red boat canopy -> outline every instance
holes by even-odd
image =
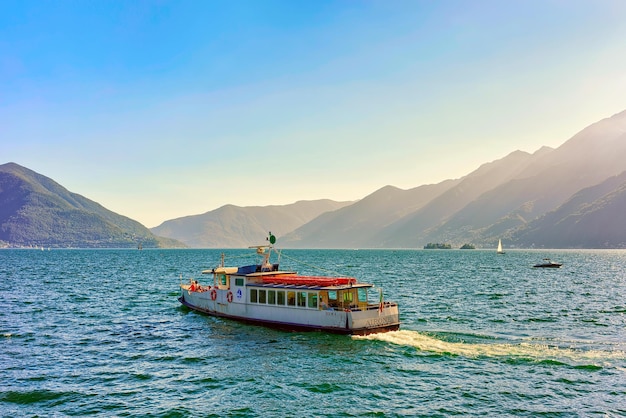
[[[262,278],[264,283],[273,283],[293,285],[316,286],[333,286],[355,284],[357,283],[356,278],[348,277],[336,277],[314,276],[284,275],[277,275],[275,276],[265,276]]]

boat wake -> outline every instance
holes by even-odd
[[[401,330],[392,332],[372,334],[365,336],[355,336],[356,339],[374,340],[383,341],[397,345],[413,347],[421,351],[444,355],[460,356],[474,358],[483,357],[512,359],[513,358],[534,362],[546,362],[563,363],[578,366],[618,366],[614,361],[626,360],[626,352],[619,350],[586,350],[575,348],[566,348],[533,342],[497,343],[479,343],[451,342],[440,339],[413,330]]]

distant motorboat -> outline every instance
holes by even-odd
[[[499,239],[497,250],[497,254],[505,254],[505,251],[504,251],[502,246],[501,239]]]
[[[537,268],[560,268],[562,265],[562,263],[557,263],[552,261],[548,258],[544,258],[544,262],[536,264],[532,267]]]

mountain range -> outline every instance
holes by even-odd
[[[51,179],[14,163],[0,164],[0,246],[37,247],[114,248],[137,247],[184,247],[186,245],[173,239],[155,236],[151,231],[138,222],[110,211],[99,204],[80,195],[72,193]]]
[[[280,236],[294,230],[298,227],[307,223],[324,213],[331,212],[351,204],[353,202],[337,202],[330,200],[317,200],[315,201],[301,201],[290,205],[257,207],[240,207],[232,205],[227,205],[201,215],[194,215],[167,221],[157,227],[150,229],[157,235],[170,237],[184,242],[191,247],[200,248],[237,248],[246,247],[263,239],[270,231]]]
[[[271,230],[283,248],[421,248],[428,243],[447,243],[457,248],[468,242],[479,248],[494,248],[500,238],[507,247],[530,248],[626,248],[626,110],[589,126],[555,149],[544,147],[533,153],[516,151],[498,160],[486,163],[464,177],[404,190],[388,185],[355,202],[337,202],[329,200],[303,201],[281,206],[245,207],[226,205],[206,213],[169,220],[150,230],[129,219],[113,213],[83,197],[69,192],[52,180],[12,163],[0,165],[0,239],[12,245],[52,242],[75,246],[113,246],[143,241],[155,246],[178,246],[181,242],[190,247],[219,248],[243,247],[256,243]]]

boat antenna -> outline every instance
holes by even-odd
[[[269,236],[266,238],[270,243],[272,245],[276,243],[276,238],[269,230]]]
[[[271,244],[267,247],[269,247],[269,251],[270,255],[273,249],[278,255],[278,251],[274,250],[274,249],[273,245],[276,243],[276,239],[275,235],[272,234],[270,230],[268,233],[268,237],[265,239]]]
[[[276,236],[271,232],[273,231],[269,231],[268,234],[267,238],[264,240],[269,241],[270,245],[268,247],[268,253],[269,253],[266,257],[266,261],[269,265],[269,257],[271,253],[272,255],[272,250],[275,252],[278,257],[277,263],[278,261],[280,264],[280,251],[274,249],[274,244],[276,244]]]

